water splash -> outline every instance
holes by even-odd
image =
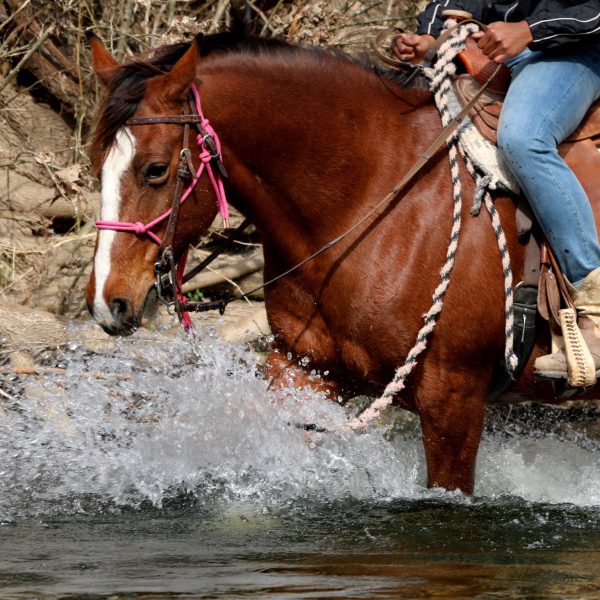
[[[263,508],[301,499],[332,500],[351,497],[357,500],[430,497],[440,493],[424,490],[425,468],[421,443],[414,431],[388,441],[380,432],[336,434],[307,433],[294,427],[293,423],[315,422],[341,426],[348,418],[343,408],[314,393],[294,391],[275,397],[260,376],[253,353],[235,345],[225,345],[207,333],[193,341],[145,333],[120,341],[110,350],[94,354],[74,344],[46,359],[61,370],[37,379],[13,380],[11,393],[17,400],[0,404],[0,444],[4,458],[0,467],[0,519],[74,512],[92,512],[123,507],[160,506],[174,497],[192,497],[203,504],[249,502]],[[481,446],[477,494],[496,498],[509,493],[532,501],[600,505],[600,466],[595,450],[575,441],[549,437],[536,440],[530,435],[488,437]]]

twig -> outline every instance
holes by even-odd
[[[19,375],[65,375],[68,373],[67,369],[54,367],[42,367],[36,366],[34,367],[22,367],[4,368],[0,369],[0,372],[5,373],[9,373]],[[94,372],[78,372],[76,376],[81,376],[91,378],[104,380],[113,378],[119,381],[127,381],[131,379],[131,375],[126,375],[114,373]],[[4,394],[6,393],[1,390],[0,391]]]
[[[361,21],[360,27],[371,25],[376,25],[396,22],[404,20],[413,19],[413,17],[384,17],[382,18],[374,18],[369,20]],[[328,29],[326,33],[334,33],[341,29],[344,29],[353,27],[357,27],[360,25],[356,23],[343,23],[339,25]]]
[[[40,37],[30,50],[25,55],[17,65],[12,69],[4,80],[0,85],[0,93],[16,76],[25,63],[33,56],[45,42],[54,29],[54,25],[51,25]]]
[[[262,248],[263,244],[261,243],[244,242],[240,240],[234,240],[232,245],[237,245],[247,247],[251,247]],[[212,234],[216,236],[225,239],[228,237],[219,231],[215,230]]]
[[[122,14],[121,27],[122,31],[128,31],[133,14],[132,0],[127,0],[124,5],[121,4],[124,14]],[[123,36],[121,36],[118,41],[117,46],[117,56],[122,57],[126,49],[126,38]]]
[[[7,18],[4,22],[0,24],[0,31],[15,17],[24,9],[30,4],[31,0],[26,0],[18,9]]]
[[[81,241],[97,236],[96,232],[91,232],[89,233],[84,233],[76,234],[70,237],[65,237],[57,242],[44,249],[21,250],[17,250],[13,244],[7,244],[0,241],[0,248],[5,248],[18,255],[41,254],[45,254],[65,244],[76,242],[83,242]]]
[[[64,315],[66,311],[67,302],[71,294],[76,287],[79,281],[85,272],[88,267],[93,261],[93,259],[90,259],[82,264],[79,270],[73,279],[67,290],[63,291],[62,297],[59,304],[58,314]]]
[[[24,94],[28,93],[37,87],[41,84],[42,85],[49,80],[65,73],[65,70],[56,70],[55,72],[44,77],[40,77],[35,79],[34,83],[33,83],[27,87],[19,87],[18,91],[10,98],[5,102],[7,106],[20,96]],[[25,109],[17,108],[11,108],[5,107],[0,110],[4,110],[18,112],[26,112]]]
[[[368,6],[361,6],[352,16],[353,18],[357,18],[362,15],[370,11],[374,8],[383,4],[383,0],[380,0]],[[388,15],[385,16],[389,16],[389,13]]]
[[[265,24],[265,26],[267,26],[270,20],[267,16],[260,8],[255,5],[254,0],[249,0],[249,4],[252,9],[258,14]]]
[[[41,164],[47,172],[55,188],[58,192],[61,197],[68,203],[73,205],[74,211],[76,216],[78,216],[78,210],[76,206],[72,203],[70,199],[66,194],[63,189],[60,182],[51,169],[47,161],[42,159],[38,154],[38,164]]]
[[[224,280],[230,283],[241,278],[252,274],[263,268],[264,264],[262,254],[258,253],[254,253],[250,258],[243,259],[233,264],[224,265],[220,270],[208,267],[206,272],[197,275],[183,286],[184,293],[197,289],[202,289],[219,285]]]
[[[272,18],[276,13],[279,8],[283,2],[283,0],[278,0],[277,4],[273,8],[270,13],[268,17],[265,21],[260,33],[261,36],[265,34],[267,30],[273,31],[270,26],[270,22]]]
[[[244,293],[241,287],[234,281],[228,278],[220,272],[208,266],[207,269],[222,278],[227,282],[233,286],[242,294]],[[246,304],[252,305],[252,303],[248,297],[244,296],[243,295],[243,299],[248,303]]]
[[[11,401],[16,402],[16,398],[15,398],[7,393],[1,389],[0,390],[0,395],[7,399]]]
[[[1,289],[0,290],[0,295],[2,295],[7,291],[13,287],[16,283],[31,273],[34,269],[33,267],[30,267],[18,277],[13,279],[9,284]]]
[[[76,50],[75,55],[76,69],[79,91],[78,105],[76,109],[77,121],[74,135],[75,149],[81,144],[82,139],[83,127],[87,112],[84,94],[82,73],[81,66],[81,60],[82,22],[82,7],[80,2],[78,8],[78,24],[76,38]],[[81,160],[81,152],[73,149],[73,160],[77,161]]]
[[[213,33],[220,28],[220,22],[229,4],[229,0],[221,0],[217,7],[215,14],[212,20],[211,26],[209,28],[208,32]]]
[[[64,239],[52,245],[50,249],[54,249],[66,244],[83,240],[95,237],[97,235],[94,231],[93,233],[89,233],[81,235],[76,235],[75,237],[69,238]]]

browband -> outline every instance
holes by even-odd
[[[202,118],[198,115],[179,115],[175,116],[158,116],[136,117],[132,117],[126,121],[126,125],[139,125],[160,123],[171,124],[183,124],[198,123],[202,122]]]

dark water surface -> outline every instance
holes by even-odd
[[[299,598],[600,598],[600,455],[592,421],[566,426],[561,414],[532,409],[510,415],[505,412],[490,421],[478,464],[476,498],[424,489],[425,469],[417,427],[409,423],[396,432],[378,429],[365,433],[306,434],[288,425],[292,422],[316,422],[339,428],[347,417],[342,408],[321,398],[292,391],[276,402],[257,373],[252,353],[216,342],[209,333],[195,342],[138,337],[95,354],[74,346],[59,353],[36,355],[37,363],[65,370],[35,379],[10,377],[1,382],[0,423],[0,598],[235,598],[250,597]]]
[[[129,514],[78,515],[5,524],[1,530],[0,590],[3,598],[53,598],[74,597],[103,598],[224,597],[261,596],[305,598],[341,597],[464,598],[600,598],[600,510],[526,503],[511,497],[501,501],[474,502],[434,500],[354,501],[349,499],[332,503],[300,502],[266,514],[256,514],[256,506],[214,506],[209,509],[192,501],[187,507],[141,511]]]

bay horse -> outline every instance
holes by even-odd
[[[162,121],[130,126],[127,120],[186,113],[191,85],[198,88],[204,112],[221,139],[229,200],[262,233],[265,280],[288,270],[357,222],[383,198],[441,131],[440,118],[428,91],[406,88],[371,66],[326,49],[304,48],[282,42],[223,33],[161,49],[152,58],[119,65],[97,37],[90,37],[94,70],[107,91],[92,145],[92,162],[102,181],[101,219],[132,223],[148,223],[170,208],[176,186],[182,139],[182,124]],[[332,397],[381,393],[412,347],[436,288],[452,225],[452,193],[450,171],[445,153],[440,151],[406,189],[343,240],[265,290],[266,310],[275,341],[267,359],[266,377],[275,384],[319,388]],[[486,214],[472,219],[465,208],[463,228],[444,308],[424,354],[395,403],[420,414],[429,485],[473,493],[475,464],[494,367],[502,361],[504,348],[503,272],[493,229]],[[159,245],[142,232],[99,230],[86,302],[95,319],[110,334],[130,334],[137,328],[148,295],[155,282],[153,267]],[[175,261],[208,228],[217,212],[213,187],[202,177],[189,200],[181,205],[174,243]],[[552,400],[551,385],[532,378],[531,367],[534,358],[549,351],[549,336],[541,334],[526,369],[508,391],[508,399]],[[523,249],[517,240],[514,199],[496,196],[495,203],[505,229],[516,282],[522,277]],[[461,164],[461,174],[466,197],[473,197],[474,185]],[[164,220],[152,230],[158,238],[166,234]],[[193,135],[189,142],[192,156],[197,158],[199,149]],[[315,369],[322,375],[316,382],[310,373]]]

